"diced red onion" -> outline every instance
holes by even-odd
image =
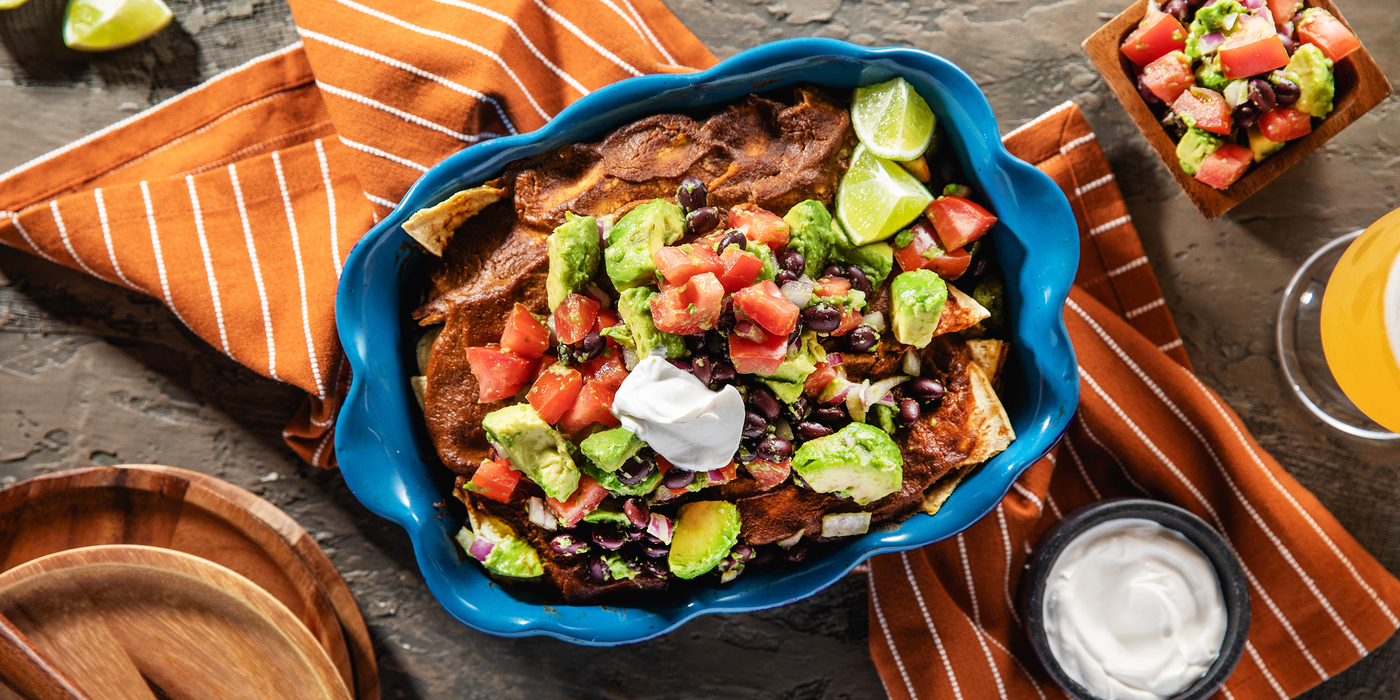
[[[784,549],[789,549],[796,545],[802,538],[804,534],[804,531],[800,530],[792,535],[776,542],[778,546]]]
[[[673,530],[673,525],[671,521],[667,516],[657,513],[652,513],[647,528],[647,532],[661,541],[666,544],[670,544],[672,540]]]
[[[868,512],[853,513],[827,514],[822,518],[822,536],[828,538],[845,537],[868,533],[872,515]]]
[[[846,401],[849,394],[857,385],[853,384],[848,384],[843,387],[835,394],[827,400],[821,403],[826,406],[836,406]]]
[[[537,497],[532,497],[527,500],[527,509],[530,522],[548,531],[555,531],[557,528],[557,519],[554,515],[546,506],[545,502],[541,499]]]
[[[826,359],[827,365],[834,367],[842,365],[844,361],[841,353],[828,353]]]
[[[1214,32],[1203,35],[1198,41],[1198,48],[1202,54],[1207,54],[1215,52],[1224,43],[1225,37],[1223,33],[1219,32]]]
[[[895,376],[881,380],[862,389],[862,407],[867,410],[876,403],[888,401],[888,405],[893,405],[893,399],[890,393],[894,387],[910,379],[906,376]]]
[[[467,552],[478,561],[485,561],[493,550],[496,545],[477,535]]]
[[[902,362],[902,368],[905,374],[916,377],[920,375],[921,371],[921,361],[916,351],[912,349],[905,352]]]
[[[722,469],[715,469],[707,472],[707,476],[708,482],[712,484],[724,482],[726,479]]]
[[[1252,10],[1256,10],[1262,8],[1265,4],[1265,0],[1241,0],[1241,4]]]
[[[692,366],[691,362],[684,360],[668,360],[669,363],[681,370],[688,372],[692,370]]]
[[[590,297],[600,302],[602,308],[609,308],[611,304],[611,298],[599,286],[590,284],[584,291]]]
[[[767,337],[761,327],[751,321],[745,320],[740,320],[736,322],[733,333],[743,338],[756,343],[761,343],[765,341]]]
[[[504,448],[500,445],[493,442],[489,443],[491,448],[491,455],[493,460],[499,460],[504,456],[505,452]]]
[[[862,323],[871,326],[877,333],[883,333],[886,329],[885,315],[881,312],[877,311],[864,315]]]
[[[1224,30],[1228,31],[1233,30],[1240,17],[1240,13],[1229,13],[1223,18],[1222,23]]]
[[[810,300],[816,284],[811,280],[805,277],[800,278],[782,285],[781,290],[784,296],[799,309],[805,307]]]

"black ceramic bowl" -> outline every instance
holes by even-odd
[[[1033,648],[1050,676],[1075,700],[1101,700],[1067,675],[1053,655],[1044,629],[1043,604],[1047,579],[1055,561],[1063,550],[1080,534],[1092,527],[1107,521],[1123,518],[1138,518],[1154,521],[1183,535],[1197,547],[1211,563],[1219,580],[1227,616],[1227,624],[1220,654],[1204,676],[1175,696],[1170,700],[1203,700],[1216,693],[1238,664],[1246,644],[1250,620],[1250,597],[1246,578],[1239,562],[1222,536],[1199,517],[1177,506],[1155,500],[1122,498],[1100,501],[1071,512],[1044,535],[1031,555],[1020,588],[1019,604]]]

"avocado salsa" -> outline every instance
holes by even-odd
[[[873,526],[936,510],[962,476],[1006,447],[1014,436],[994,390],[1007,356],[1002,281],[990,240],[981,237],[996,221],[964,184],[951,154],[935,146],[904,168],[943,194],[886,240],[855,244],[830,209],[856,142],[845,106],[816,88],[797,88],[790,104],[753,96],[704,116],[657,115],[621,127],[596,144],[576,144],[513,165],[474,199],[480,212],[446,237],[423,304],[413,315],[427,329],[419,341],[419,375],[413,381],[438,455],[457,476],[452,495],[466,507],[466,522],[455,538],[466,553],[503,582],[541,585],[570,604],[662,591],[684,580],[712,577],[724,584],[754,565],[797,565],[812,545],[865,533]],[[662,358],[703,391],[737,390],[744,403],[739,445],[726,466],[706,471],[681,470],[621,423],[612,403],[624,381],[647,358]],[[479,203],[494,197],[512,199],[514,207]],[[800,153],[806,168],[784,168]]]
[[[1215,189],[1226,189],[1246,173],[1251,165],[1263,162],[1291,141],[1310,134],[1315,120],[1324,120],[1332,111],[1335,92],[1334,65],[1361,47],[1353,32],[1325,9],[1306,6],[1299,0],[1153,0],[1143,21],[1124,41],[1120,51],[1131,61],[1139,93],[1177,144],[1176,153],[1181,170]]]

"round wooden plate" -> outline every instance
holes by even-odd
[[[357,700],[379,700],[378,674],[371,640],[353,596],[332,564],[308,534],[286,514],[246,490],[197,472],[156,465],[79,468],[28,480],[0,491],[0,573],[49,554],[80,547],[111,544],[148,545],[187,553],[227,567],[261,587],[289,609],[320,643]]]
[[[90,696],[120,700],[171,698],[246,700],[351,700],[351,695],[323,647],[285,606],[247,579],[226,568],[197,557],[166,549],[131,545],[108,545],[68,550],[42,557],[0,574],[0,610],[29,638],[30,642]]]

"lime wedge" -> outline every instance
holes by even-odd
[[[857,88],[851,112],[853,128],[859,139],[876,155],[885,159],[901,161],[913,160],[923,154],[930,144],[937,119],[928,105],[904,78],[896,78],[883,83]]]
[[[66,12],[63,30],[64,43],[71,48],[80,51],[106,51],[122,48],[147,39],[167,26],[174,17],[170,9],[162,0],[70,0]]]
[[[860,245],[886,239],[916,219],[934,198],[909,172],[893,161],[877,157],[862,142],[852,155],[850,167],[840,183],[836,196],[836,214],[853,244]]]
[[[0,10],[4,10],[16,8],[24,4],[28,0],[0,0]]]

